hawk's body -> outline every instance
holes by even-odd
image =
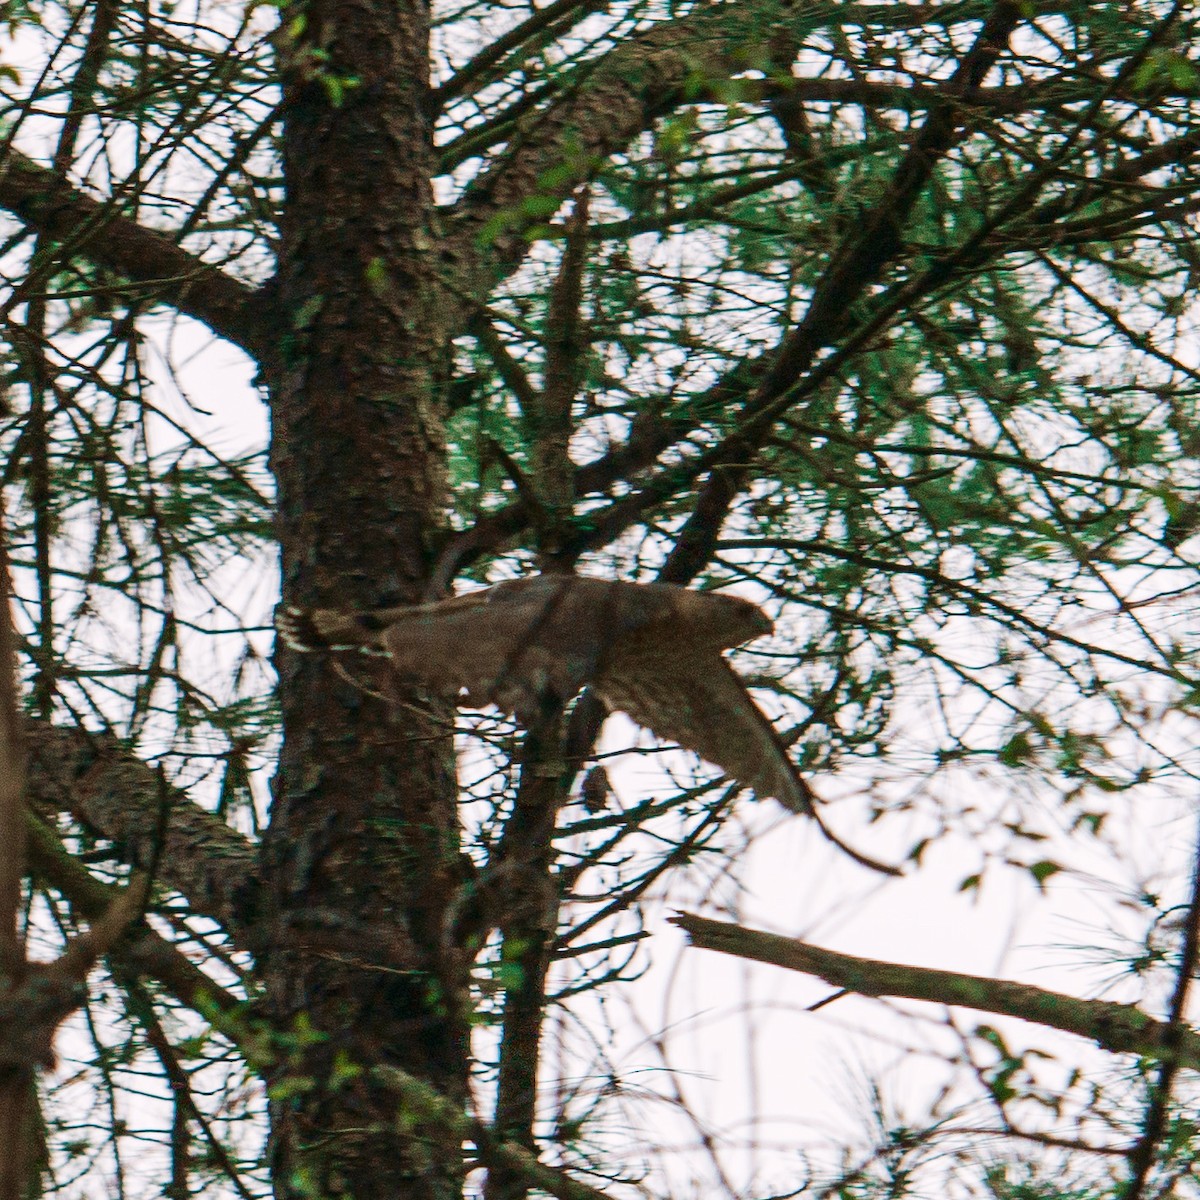
[[[663,738],[678,742],[764,797],[773,797],[794,811],[813,814],[813,795],[792,764],[782,742],[721,653],[772,631],[772,623],[757,606],[743,599],[663,584],[641,584],[565,575],[538,575],[435,603],[356,614],[329,609],[290,613],[283,626],[286,638],[300,647],[373,647],[387,653],[397,673],[457,698],[463,691],[472,706],[494,704],[533,728],[556,713],[585,687],[591,687],[611,710],[619,710]]]

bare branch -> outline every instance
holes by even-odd
[[[198,320],[260,361],[268,355],[271,305],[263,289],[252,288],[199,259],[175,243],[171,236],[116,214],[111,204],[69,189],[55,173],[10,147],[0,168],[0,207],[13,213],[39,233],[70,244],[70,251],[113,269],[149,293],[153,301],[165,303]]]
[[[1154,1019],[1132,1005],[1078,998],[1011,981],[879,961],[838,953],[797,940],[684,913],[671,918],[697,947],[813,975],[847,991],[870,996],[887,996],[926,1001],[1014,1017],[1090,1039],[1106,1050],[1168,1059],[1188,1068],[1200,1068],[1200,1032]]]

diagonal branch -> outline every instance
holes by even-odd
[[[497,37],[433,91],[432,100],[440,111],[458,97],[475,91],[497,79],[497,66],[521,50],[526,57],[532,45],[537,48],[608,4],[606,0],[553,0],[548,5],[534,10],[531,16],[509,31]]]
[[[632,481],[639,472],[653,465],[664,452],[678,445],[703,422],[704,414],[719,413],[744,403],[769,365],[767,354],[735,365],[714,385],[695,396],[675,414],[662,414],[655,403],[633,418],[627,439],[598,458],[576,469],[571,489],[576,497],[591,496],[607,492],[614,483]],[[536,515],[520,497],[507,506],[481,515],[469,528],[449,535],[442,546],[432,594],[441,596],[458,570],[497,550],[528,527]],[[620,525],[630,510],[628,496],[600,512],[606,517],[617,509],[615,520],[604,527]],[[685,483],[703,471],[703,466],[687,475],[690,464],[670,468]],[[593,518],[589,518],[589,546],[605,536]],[[631,499],[641,502],[634,514],[644,511],[650,501],[643,501],[644,492],[638,490]]]
[[[547,518],[539,544],[545,566],[553,564],[558,550],[564,543],[574,505],[574,472],[569,453],[572,428],[573,403],[584,377],[589,333],[583,310],[585,268],[587,261],[587,224],[590,196],[585,188],[577,195],[560,266],[551,289],[544,336],[545,348],[544,385],[535,407],[526,417],[530,427],[534,484]]]
[[[857,222],[854,234],[843,244],[819,283],[803,319],[784,342],[775,365],[761,385],[760,403],[785,391],[811,363],[815,352],[829,345],[848,317],[848,310],[900,250],[905,222],[931,179],[936,165],[960,138],[965,127],[962,100],[970,97],[1007,45],[1009,36],[1022,18],[1023,6],[1010,0],[1000,0],[946,85],[943,103],[932,107],[913,144],[901,159],[891,181],[875,206]]]
[[[1129,1177],[1124,1194],[1125,1200],[1142,1200],[1167,1126],[1174,1084],[1181,1061],[1180,1051],[1191,1030],[1185,1022],[1189,994],[1200,958],[1200,851],[1193,853],[1191,898],[1187,910],[1182,950],[1163,1043],[1167,1049],[1150,1089],[1149,1099],[1143,1119],[1141,1136],[1129,1157]]]
[[[901,249],[905,222],[932,177],[936,165],[960,138],[965,127],[962,100],[971,97],[1005,48],[1009,38],[1024,15],[1022,5],[1011,0],[1000,0],[989,14],[972,45],[946,84],[944,102],[932,107],[917,137],[898,165],[890,183],[877,204],[857,224],[834,257],[816,289],[803,319],[783,341],[774,363],[746,408],[747,423],[731,445],[733,464],[712,471],[664,567],[662,578],[684,584],[703,569],[731,504],[741,490],[757,450],[773,423],[775,404],[813,364],[820,351],[832,344],[852,320],[852,309]]]
[[[112,203],[94,199],[64,183],[57,175],[10,147],[0,166],[0,205],[44,236],[70,243],[70,251],[109,268],[146,288],[157,302],[165,303],[209,326],[217,335],[235,343],[260,362],[268,356],[271,329],[270,306],[263,289],[252,288],[184,250],[168,235],[113,212]]]
[[[125,861],[144,869],[156,868],[164,883],[186,896],[195,911],[216,920],[236,943],[246,947],[256,914],[259,894],[256,848],[225,823],[191,803],[182,793],[163,787],[157,774],[112,737],[29,721],[24,730],[29,757],[28,794],[32,805],[45,812],[68,812],[118,844]],[[164,801],[168,806],[164,835],[161,817]]]
[[[743,362],[687,410],[670,417],[652,413],[637,419],[629,440],[576,472],[575,493],[581,496],[607,490],[615,479],[629,480],[698,428],[709,397],[719,396],[723,410],[740,409],[743,417],[726,441],[661,470],[607,508],[592,511],[575,553],[611,540],[648,510],[708,472],[707,495],[667,577],[683,583],[693,575],[732,500],[739,494],[742,470],[750,463],[756,445],[786,404],[798,402],[835,373],[850,354],[861,348],[898,309],[943,286],[951,271],[967,272],[1016,249],[1061,244],[1062,218],[1079,211],[1113,185],[1134,185],[1160,167],[1184,167],[1200,150],[1200,135],[1193,131],[1127,159],[1097,180],[1088,180],[1033,209],[1032,182],[1023,187],[1025,209],[1008,212],[1004,222],[991,221],[971,243],[948,255],[944,253],[914,279],[899,282],[892,295],[843,347],[846,353],[824,358],[815,374],[812,365],[821,343],[813,334],[843,314],[845,306],[871,284],[869,269],[882,270],[880,239],[854,237],[834,259],[842,264],[833,284],[828,274],[803,320],[776,352]],[[896,213],[911,202],[928,174],[936,147],[969,119],[981,91],[966,84],[980,79],[997,50],[998,27],[994,25],[960,64],[955,87],[944,85],[938,123],[931,117],[893,179],[893,188],[872,219],[890,236],[897,236]],[[443,557],[450,577],[456,567],[495,550],[527,528],[534,515],[518,502],[480,517],[473,527],[449,537]],[[1147,210],[1173,192],[1170,184],[1147,198],[1145,186],[1128,189]],[[993,13],[994,20],[1012,21],[1012,5]],[[804,360],[809,373],[800,389],[787,381],[803,375]]]
[[[698,947],[815,976],[841,989],[867,996],[888,996],[956,1006],[1013,1017],[1092,1040],[1105,1050],[1154,1057],[1194,1069],[1200,1068],[1200,1035],[1194,1029],[1152,1018],[1133,1005],[1083,999],[1011,981],[879,961],[843,954],[797,940],[685,913],[672,918]]]
[[[485,874],[504,880],[503,911],[497,922],[503,942],[502,959],[514,974],[506,989],[497,1071],[494,1129],[502,1139],[532,1151],[538,1098],[547,980],[562,899],[554,869],[554,831],[572,774],[564,774],[558,720],[546,722],[543,732],[528,731],[523,742],[521,776],[513,810]],[[526,1172],[501,1162],[491,1164],[484,1190],[485,1200],[525,1200],[531,1182]]]
[[[449,224],[468,278],[483,274],[475,290],[486,294],[491,281],[515,267],[529,250],[528,229],[545,222],[547,208],[563,201],[603,163],[656,119],[681,103],[694,99],[699,80],[724,78],[743,68],[736,51],[749,40],[764,40],[769,30],[747,27],[744,14],[729,6],[700,7],[681,20],[664,22],[617,45],[598,62],[584,63],[547,106],[525,114],[506,135],[507,149],[504,158],[476,179],[450,214]]]

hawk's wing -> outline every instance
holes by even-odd
[[[676,741],[754,791],[758,799],[773,797],[793,811],[815,815],[813,792],[796,771],[779,736],[728,663],[717,654],[688,655],[682,646],[675,655],[615,654],[594,686],[609,706],[622,711],[663,739]]]
[[[356,613],[335,609],[285,609],[278,618],[282,636],[296,648],[378,648],[387,653],[397,674],[426,684],[451,698],[465,691],[471,704],[482,706],[492,702],[530,726],[555,713],[593,679],[605,654],[631,632],[669,617],[682,589],[657,588],[577,576],[541,575],[501,583],[490,588],[433,603]]]
[[[474,705],[494,703],[529,726],[554,713],[605,670],[609,660],[636,664],[644,654],[648,672],[659,668],[662,644],[674,647],[667,663],[710,660],[717,649],[738,645],[770,631],[771,623],[757,607],[742,598],[690,591],[674,585],[632,583],[579,576],[541,575],[501,583],[491,588],[434,603],[355,613],[335,609],[285,610],[280,617],[280,632],[294,647],[383,648],[400,676],[422,681],[451,698],[465,690]]]
[[[473,705],[495,704],[529,727],[554,714],[595,678],[607,653],[631,633],[664,620],[672,610],[678,589],[648,591],[641,585],[566,575],[542,575],[505,582],[475,593],[412,608],[388,610],[378,640],[390,656],[398,675],[422,680],[453,696],[464,689]]]
[[[773,797],[792,810],[812,816],[826,837],[865,865],[894,874],[897,870],[869,859],[841,843],[819,820],[812,791],[796,771],[779,736],[719,651],[770,632],[771,622],[755,605],[738,597],[696,593],[666,584],[635,584],[576,576],[542,575],[503,583],[485,590],[430,604],[355,614],[331,610],[288,610],[281,621],[281,634],[299,648],[339,644],[380,647],[388,653],[398,675],[421,681],[452,698],[464,690],[473,705],[495,704],[534,728],[590,683],[610,708],[624,711],[638,723],[696,753],[763,798]]]

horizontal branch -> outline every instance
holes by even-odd
[[[868,996],[888,996],[962,1007],[1020,1019],[1089,1039],[1107,1051],[1173,1059],[1186,1068],[1200,1069],[1200,1034],[1189,1028],[1179,1029],[1149,1016],[1135,1006],[1096,1000],[1087,1000],[1010,981],[873,960],[834,952],[805,942],[685,913],[672,918],[695,946],[812,975],[844,990]]]
[[[153,869],[163,882],[186,897],[195,912],[217,921],[235,942],[245,947],[258,903],[257,852],[254,845],[216,817],[195,805],[181,792],[166,785],[155,770],[129,752],[115,737],[29,721],[24,730],[28,759],[27,792],[31,803],[42,812],[67,812],[117,844],[124,861],[143,870]]]
[[[6,209],[43,235],[68,244],[70,252],[106,267],[151,291],[152,298],[204,323],[219,336],[235,343],[260,362],[269,349],[269,307],[262,290],[250,287],[180,247],[169,234],[147,227],[114,211],[115,201],[98,200],[84,194],[52,172],[10,147],[0,164],[0,208]]]
[[[946,103],[946,95],[942,85],[922,82],[883,82],[864,79],[794,76],[789,79],[737,79],[706,92],[701,89],[698,100],[727,104],[732,98],[745,103],[769,103],[783,100],[807,104],[852,104],[879,110],[891,109],[915,114]],[[1062,83],[1040,80],[1029,83],[981,87],[957,102],[965,109],[987,115],[1012,115],[1047,112],[1094,101],[1097,84]],[[1156,105],[1164,98],[1195,99],[1200,93],[1200,87],[1175,85],[1168,80],[1164,91],[1154,90],[1151,98]],[[1135,103],[1140,97],[1119,89],[1114,98]]]

